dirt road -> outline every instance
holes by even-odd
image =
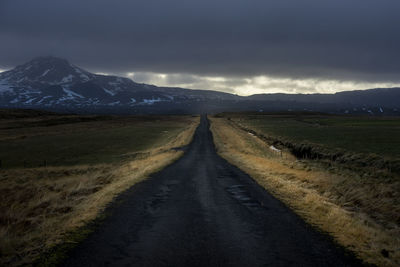
[[[109,208],[110,215],[99,228],[69,254],[64,266],[253,266],[352,266],[358,264],[353,259],[344,255],[342,250],[337,248],[324,236],[316,232],[292,212],[258,185],[247,175],[218,156],[215,151],[207,118],[202,117],[193,141],[182,158],[175,163],[141,183],[136,185],[119,197],[119,204]]]

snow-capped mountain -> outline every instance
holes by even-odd
[[[28,108],[78,112],[116,113],[193,113],[249,110],[256,111],[280,111],[284,110],[295,111],[318,111],[334,113],[382,115],[399,114],[400,108],[400,88],[386,88],[343,92],[332,94],[262,94],[245,97],[221,92],[206,90],[195,90],[179,88],[163,87],[137,83],[127,78],[113,76],[93,74],[68,62],[67,60],[54,57],[40,57],[32,60],[11,70],[0,73],[0,107],[13,108]]]
[[[117,105],[132,105],[153,103],[157,101],[166,101],[172,98],[169,96],[153,92],[149,90],[145,91],[144,86],[126,78],[93,74],[74,65],[63,59],[52,57],[40,57],[6,72],[0,73],[0,93],[3,105],[7,103],[16,105],[43,106],[47,107],[58,106],[68,106]]]
[[[145,105],[152,105],[155,103],[163,102],[182,101],[190,99],[226,98],[230,94],[209,91],[195,90],[189,90],[178,88],[164,88],[143,84],[136,83],[129,79],[115,76],[101,75],[91,73],[70,63],[66,60],[54,57],[40,57],[32,60],[9,71],[0,73],[0,101],[2,106],[58,107],[56,108],[66,107],[70,108],[75,107],[111,106],[118,107],[131,107]]]

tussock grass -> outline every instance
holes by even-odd
[[[249,174],[261,185],[291,208],[308,222],[323,231],[328,233],[340,244],[352,251],[360,258],[366,262],[380,266],[400,266],[400,179],[386,179],[380,180],[373,177],[362,176],[347,169],[340,172],[323,168],[315,162],[306,160],[300,161],[288,152],[284,152],[282,157],[271,151],[267,143],[256,136],[242,130],[232,121],[222,118],[210,118],[214,140],[219,154]]]
[[[107,163],[38,167],[34,168],[13,168],[0,170],[0,265],[17,266],[31,263],[44,252],[65,241],[68,234],[94,220],[116,196],[130,187],[146,178],[149,174],[153,173],[172,163],[184,153],[173,148],[187,145],[191,140],[199,121],[198,117],[186,119],[186,123],[177,130],[172,138],[157,139],[156,144],[145,150],[135,151],[136,157],[122,156],[120,160]]]

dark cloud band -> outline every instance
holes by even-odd
[[[72,0],[68,1],[40,0],[36,1],[22,0],[1,0],[0,5],[0,64],[4,67],[10,67],[39,55],[52,55],[65,57],[77,64],[90,69],[105,72],[133,72],[183,73],[199,75],[241,77],[264,75],[280,77],[329,79],[377,82],[400,82],[400,17],[397,13],[400,8],[400,2],[387,0],[378,1],[364,0],[344,1],[298,0],[278,1],[211,0],[199,1],[173,0],[168,1],[154,0],[140,1]]]

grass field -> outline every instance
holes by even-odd
[[[289,140],[298,143],[314,143],[335,149],[339,148],[360,153],[374,153],[378,155],[392,157],[400,157],[400,118],[362,117],[355,117],[316,115],[311,114],[295,115],[238,115],[231,114],[234,121],[267,135]]]
[[[385,125],[393,134],[398,128],[396,119],[379,118],[375,121],[368,118],[346,118],[316,115],[306,116],[235,114],[223,114],[211,118],[211,128],[218,153],[232,163],[251,175],[255,180],[307,221],[322,231],[328,233],[340,244],[350,250],[367,263],[383,266],[400,266],[400,179],[398,173],[371,165],[355,168],[339,162],[337,158],[300,157],[296,157],[291,151],[299,151],[305,147],[312,147],[315,154],[332,153],[336,156],[338,149],[346,157],[357,155],[358,160],[368,162],[370,153],[374,153],[373,162],[380,158],[388,158],[393,161],[397,159],[396,150],[390,148],[382,137],[382,147],[388,146],[381,149],[369,148],[370,132],[381,132],[382,136],[387,133],[382,129],[375,129],[374,125]],[[365,148],[348,140],[357,139],[357,134],[366,147]],[[278,146],[282,153],[277,153],[270,145]],[[398,136],[386,136],[392,140],[398,140]],[[334,147],[336,143],[344,145],[340,148]],[[325,126],[316,125],[324,122]]]
[[[250,132],[279,148],[288,150],[299,159],[314,159],[327,160],[329,164],[336,163],[344,167],[363,172],[367,175],[373,175],[382,177],[390,177],[394,174],[400,174],[400,118],[395,118],[338,116],[315,114],[283,114],[232,113],[219,115],[230,120],[242,129]]]
[[[99,216],[104,209],[118,194],[179,158],[184,152],[176,148],[189,144],[199,121],[199,117],[185,116],[133,116],[125,117],[60,115],[44,112],[32,116],[31,112],[20,111],[0,113],[0,157],[2,161],[0,172],[0,266],[16,266],[30,264],[45,252],[67,244],[72,245],[84,234],[80,229]],[[40,261],[50,266],[57,262],[64,254],[57,254],[50,260]]]
[[[0,159],[2,163],[2,168],[37,167],[44,165],[51,166],[59,166],[83,164],[111,163],[130,156],[134,156],[136,152],[157,147],[173,139],[187,124],[188,118],[176,116],[164,117],[151,116],[145,117],[93,117],[53,116],[45,118],[29,118],[5,120],[0,120]]]

